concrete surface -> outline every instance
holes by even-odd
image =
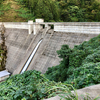
[[[81,33],[85,34],[83,33],[90,34],[100,34],[100,25],[96,24],[98,25],[87,24],[87,25],[82,24],[84,25],[80,24],[82,25],[72,25],[74,26],[69,25],[57,24],[55,25],[54,26],[54,31],[61,32],[70,32],[77,33]]]
[[[60,49],[63,44],[67,44],[72,48],[75,46],[73,45],[78,45],[84,41],[88,41],[91,38],[96,36],[98,35],[91,34],[87,34],[71,33],[67,33],[57,32],[53,32],[53,30],[49,30],[45,36],[37,52],[34,57],[34,58],[31,63],[29,68],[27,69],[29,70],[36,69],[34,70],[41,71],[43,73],[45,73],[47,71],[48,67],[50,67],[58,65],[60,60],[56,52],[57,50],[61,50]]]
[[[41,32],[40,32],[36,35],[34,36],[32,33],[30,36],[31,39],[27,40],[27,43],[29,43],[27,46],[26,44],[24,45],[28,47],[24,49],[25,52],[24,53],[22,56],[22,58],[21,58],[19,63],[18,64],[16,68],[12,73],[15,74],[19,74],[22,69],[24,66],[24,65],[26,62],[31,53],[34,49],[37,44],[41,38],[42,36],[42,29]],[[22,49],[20,52],[20,54],[24,52],[23,51]],[[30,41],[29,42],[29,40],[30,40]]]
[[[34,35],[32,34],[29,35],[28,32],[28,30],[24,29],[6,29],[5,33],[6,43],[5,41],[7,48],[8,54],[7,55],[7,59],[6,68],[9,72],[13,73],[13,72],[19,65],[19,64],[23,58],[30,44],[34,37]]]
[[[6,78],[9,77],[10,73],[5,70],[4,71],[0,71],[0,81],[2,81]]]
[[[91,86],[81,89],[77,90],[78,98],[80,100],[85,100],[80,96],[82,95],[86,96],[88,94],[91,99],[89,99],[87,100],[92,100],[96,98],[96,97],[100,97],[100,84]],[[47,99],[43,99],[46,100],[60,100],[60,97],[58,96],[57,96]],[[96,100],[100,100],[100,98],[98,99]],[[72,91],[72,93],[73,93],[73,92]],[[63,100],[64,100],[64,99],[63,98]]]

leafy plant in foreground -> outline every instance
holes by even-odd
[[[40,100],[44,98],[48,98],[48,94],[49,95],[54,92],[58,90],[61,90],[59,89],[55,89],[49,92],[47,91],[49,90],[54,86],[62,87],[63,85],[62,83],[58,83],[51,81],[50,81],[44,77],[45,76],[40,73],[40,72],[33,70],[35,71],[28,71],[22,74],[11,76],[7,79],[4,82],[0,83],[0,100]]]

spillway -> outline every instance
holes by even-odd
[[[30,56],[24,66],[21,72],[21,74],[26,71],[29,66],[29,65],[31,62],[35,54],[38,49],[40,44],[41,44],[42,40],[42,38],[38,43],[35,48],[32,52]]]

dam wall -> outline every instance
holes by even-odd
[[[36,35],[32,34],[28,34],[28,29],[18,29],[14,28],[16,29],[12,28],[14,29],[8,28],[6,28],[5,33],[5,39],[6,37],[5,45],[6,43],[8,53],[7,56],[6,69],[11,73],[12,73],[18,68],[23,67],[29,56],[32,51],[35,47],[38,42],[41,38],[42,36],[41,32],[37,33]],[[20,70],[18,73],[16,70],[17,74],[19,74]]]
[[[71,49],[72,47],[73,49],[74,45],[78,45],[85,41],[87,41],[92,38],[98,35],[96,34],[86,34],[76,33],[60,32],[54,32],[54,30],[49,30],[44,37],[42,42],[38,50],[29,66],[28,70],[32,70],[34,69],[38,71],[42,71],[40,72],[44,73],[49,69],[47,68],[55,66],[59,64],[61,60],[58,56],[56,52],[58,50],[60,50],[62,45],[64,44],[68,44]]]
[[[26,22],[22,22],[18,23],[11,23],[11,24],[13,27],[13,28],[5,26],[5,36],[6,40],[5,42],[7,46],[7,52],[8,50],[7,59],[6,68],[10,73],[15,74],[19,74],[22,68],[29,57],[31,53],[34,49],[38,43],[40,39],[43,39],[36,53],[27,70],[32,70],[34,69],[43,73],[45,73],[49,67],[55,66],[59,64],[60,60],[56,52],[58,50],[62,48],[60,47],[64,44],[68,44],[71,49],[72,47],[73,49],[74,45],[78,45],[85,41],[87,41],[92,38],[97,36],[99,34],[100,30],[99,25],[100,27],[100,23],[89,22],[85,23],[85,22],[80,23],[76,22],[75,23],[71,22],[67,23],[60,23],[44,22],[40,23],[42,22],[36,23],[38,22],[31,23],[32,27],[31,27],[28,25],[31,25]],[[29,29],[31,29],[37,33],[35,34],[31,33],[30,35],[29,33]],[[14,28],[14,24],[17,25],[18,25],[21,27],[22,24],[22,28]],[[49,29],[51,25],[54,25],[54,29]],[[42,25],[45,25],[45,28],[43,29]],[[7,23],[3,23],[4,25],[6,24],[7,26]],[[25,29],[24,25],[28,26],[26,27]],[[8,21],[9,25],[11,25],[10,24]],[[85,27],[82,29],[80,28]]]

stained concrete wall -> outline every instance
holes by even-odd
[[[69,23],[64,23],[66,24],[61,23],[55,24],[54,27],[54,31],[61,32],[67,32],[80,33],[93,34],[100,34],[100,22],[95,23],[97,22],[71,22]]]
[[[28,58],[32,52],[35,48],[41,38],[42,38],[43,34],[41,34],[47,30],[44,29],[40,31],[39,32],[39,33],[35,35],[34,36],[30,42],[30,44],[29,44],[27,49],[25,49],[25,52],[22,59],[20,59],[20,62],[19,62],[17,67],[16,68],[13,72],[13,75],[18,74],[19,74],[24,66],[24,65],[28,59]],[[22,52],[21,50],[20,54]],[[32,35],[32,34],[31,33],[31,35]],[[33,59],[34,59],[34,58],[33,57]]]
[[[32,61],[28,69],[29,70],[30,70],[34,69],[43,72],[41,73],[45,73],[49,67],[55,66],[59,64],[60,59],[59,59],[57,54],[56,51],[60,49],[62,44],[67,44],[72,48],[75,46],[73,45],[78,45],[84,41],[86,41],[93,37],[97,36],[99,34],[85,34],[77,32],[73,33],[75,32],[54,32],[54,30],[49,30],[45,35],[45,29],[41,29],[41,31],[37,31],[39,32],[35,35],[33,34],[28,34],[28,29],[22,29],[6,28],[6,32],[5,33],[7,49],[8,49],[8,53],[6,67],[11,73],[15,74],[19,73],[21,69],[24,65],[32,51],[41,38],[43,38],[43,40]],[[67,23],[68,25],[72,25],[73,28],[74,24],[76,25],[80,25],[81,27],[81,23]],[[86,23],[82,23],[85,25],[86,25]],[[98,27],[99,23],[98,22],[98,25],[96,24]],[[59,25],[58,22],[57,24]],[[94,25],[93,23],[92,25]]]
[[[30,34],[29,36],[28,31],[27,29],[8,29],[8,27],[5,31],[5,33],[6,43],[5,41],[7,48],[8,54],[7,55],[7,59],[6,68],[9,72],[13,73],[13,72],[19,65],[22,59],[24,59],[24,56],[27,51],[28,53],[28,48],[30,44],[33,40],[34,38],[34,34]],[[29,52],[30,54],[30,51]]]

